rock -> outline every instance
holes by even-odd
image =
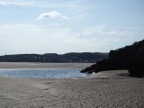
[[[97,63],[93,65],[82,70],[81,72],[87,72],[89,73],[96,72],[96,73],[101,71],[110,70],[111,70],[128,69],[129,71],[130,76],[141,77],[143,77],[144,75],[144,40],[138,42],[136,42],[133,44],[129,46],[124,47],[116,50],[111,50],[109,54],[109,58],[108,59],[96,62]]]
[[[93,64],[93,65],[82,70],[81,69],[81,73],[91,73],[96,71],[95,68],[96,70],[95,66],[96,68],[96,64]]]
[[[135,55],[133,64],[128,68],[130,75],[130,76],[143,77],[144,75],[144,44],[142,47],[138,49],[137,53]]]

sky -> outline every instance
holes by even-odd
[[[110,50],[114,50],[127,45],[130,45],[136,41],[144,40],[144,0],[0,0],[0,55],[17,54],[30,54],[34,53],[37,54],[52,53],[56,53],[61,54],[71,52],[109,52]]]

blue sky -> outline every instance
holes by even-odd
[[[108,52],[112,49],[113,50],[123,46],[132,44],[133,42],[138,41],[144,39],[144,0],[0,0],[0,55],[10,54],[33,53],[37,53],[41,54],[46,53],[58,53],[60,54],[70,52]]]

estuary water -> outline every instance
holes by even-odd
[[[88,76],[86,74],[82,73],[80,73],[80,69],[67,69],[63,68],[65,69],[59,68],[61,69],[57,68],[58,69],[54,68],[48,69],[50,68],[46,69],[0,69],[0,77],[7,77],[22,78],[75,78]]]

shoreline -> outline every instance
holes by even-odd
[[[0,77],[0,108],[9,108],[7,107],[14,108],[118,108],[116,107],[123,108],[143,108],[144,106],[144,78],[140,78],[128,77],[128,71],[126,70],[115,70],[111,71],[104,71],[87,77],[77,78],[10,78]]]

